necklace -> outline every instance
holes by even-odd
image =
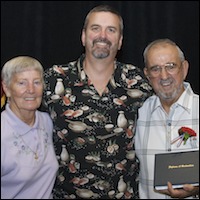
[[[34,159],[37,160],[39,157],[37,152],[37,148],[36,151],[33,151],[33,150],[25,141],[21,135],[20,136],[20,137],[22,141],[31,151],[34,155]],[[37,147],[38,149],[38,146]]]

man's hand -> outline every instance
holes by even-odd
[[[168,189],[164,190],[157,191],[157,192],[171,196],[173,198],[178,198],[182,199],[187,197],[194,196],[199,194],[199,187],[191,185],[192,184],[187,184],[183,185],[183,188],[173,189],[172,183],[168,182]]]

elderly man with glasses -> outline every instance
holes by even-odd
[[[140,178],[139,193],[141,199],[155,199],[178,198],[194,198],[199,192],[199,187],[189,184],[186,179],[182,188],[176,189],[173,187],[171,182],[166,183],[167,189],[156,191],[154,189],[154,165],[155,155],[161,153],[192,151],[199,151],[199,95],[194,93],[189,83],[185,81],[188,72],[189,64],[187,60],[185,60],[184,54],[180,48],[172,41],[168,39],[158,39],[149,44],[145,49],[143,54],[145,66],[144,72],[156,94],[148,98],[139,110],[139,117],[137,121],[137,125],[135,139],[136,153],[140,161]],[[187,130],[191,130],[193,134],[188,137],[179,137],[182,129]]]

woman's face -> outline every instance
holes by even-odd
[[[30,70],[25,71],[14,74],[11,80],[10,86],[4,86],[4,87],[7,97],[9,97],[9,102],[11,110],[15,113],[22,113],[28,111],[28,112],[35,111],[41,105],[43,90],[43,83],[41,73],[35,70],[30,69]]]

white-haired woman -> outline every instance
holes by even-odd
[[[38,110],[41,104],[44,85],[43,74],[43,68],[40,62],[34,58],[27,56],[18,56],[6,62],[2,69],[2,85],[7,98],[7,103],[3,112],[1,112],[1,199],[47,199],[52,198],[52,190],[58,169],[58,165],[52,141],[52,122],[48,114]]]

